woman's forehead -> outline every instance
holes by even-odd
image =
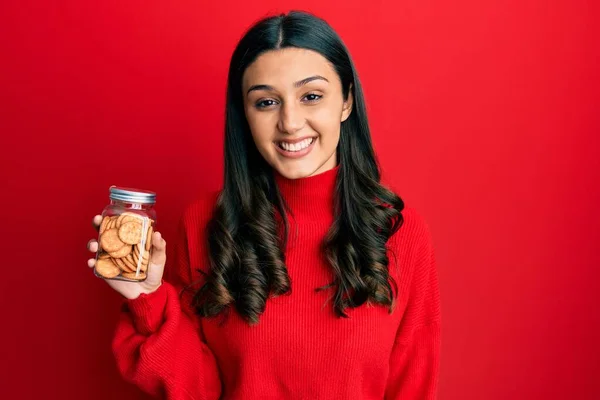
[[[268,51],[260,55],[246,70],[243,77],[243,87],[246,88],[251,85],[292,86],[297,82],[312,76],[323,76],[327,81],[331,82],[337,75],[332,65],[327,59],[317,52],[308,49],[290,48]]]

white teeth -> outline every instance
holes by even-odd
[[[296,143],[279,142],[280,147],[287,151],[295,152],[298,151],[302,150],[306,148],[311,145],[314,139],[315,138],[308,138]]]

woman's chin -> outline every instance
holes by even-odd
[[[279,169],[278,167],[277,171],[280,175],[288,179],[299,179],[307,177],[311,175],[311,172],[304,172],[303,170],[295,168],[294,169],[290,168],[283,168]]]
[[[318,165],[312,163],[301,162],[297,163],[285,163],[285,165],[277,164],[275,168],[278,173],[282,176],[288,179],[299,179],[304,178],[310,176],[314,174],[316,169],[318,169]]]
[[[318,175],[327,171],[335,167],[335,165],[332,166],[322,165],[318,163],[309,163],[311,164],[299,165],[277,165],[275,168],[278,174],[288,179],[299,179],[313,176]]]

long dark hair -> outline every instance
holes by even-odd
[[[353,91],[354,99],[351,115],[342,123],[337,154],[340,166],[336,180],[335,219],[321,246],[334,274],[333,283],[315,290],[334,290],[332,301],[336,315],[347,317],[345,310],[368,302],[388,307],[391,313],[398,288],[388,271],[387,241],[403,222],[401,212],[405,205],[398,196],[380,184],[380,171],[373,149],[361,85],[347,48],[333,29],[323,20],[309,13],[294,11],[287,14],[262,19],[247,31],[233,52],[229,68],[226,111],[224,185],[216,204],[212,218],[206,227],[209,247],[210,269],[202,286],[194,295],[194,307],[200,316],[208,317],[228,313],[232,308],[251,324],[257,323],[269,297],[290,293],[291,287],[283,252],[288,232],[285,204],[275,183],[273,170],[256,149],[244,112],[242,88],[242,77],[248,66],[264,52],[289,47],[308,49],[318,52],[332,64],[340,78],[345,100]],[[282,217],[284,235],[279,234],[276,212]]]

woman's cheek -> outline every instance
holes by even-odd
[[[268,124],[269,124],[269,119],[258,115],[252,115],[248,122],[252,135],[257,143],[263,143],[271,140],[270,131]]]

